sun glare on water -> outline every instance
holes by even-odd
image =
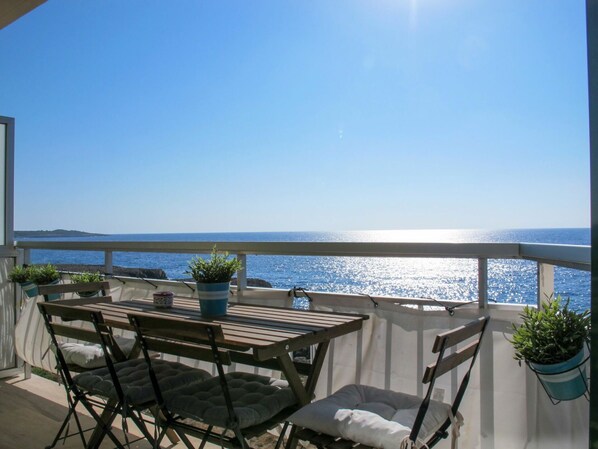
[[[354,237],[354,241],[369,242],[412,242],[445,243],[461,243],[473,241],[472,237],[475,231],[459,230],[446,230],[437,229],[433,230],[386,230],[364,231],[359,231],[347,233]]]

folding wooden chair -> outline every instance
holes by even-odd
[[[460,418],[458,409],[466,390],[470,376],[489,318],[480,318],[465,325],[438,335],[431,351],[438,355],[436,362],[426,367],[422,382],[429,385],[424,399],[412,395],[360,385],[347,385],[329,397],[305,406],[288,419],[293,425],[287,448],[295,447],[297,439],[309,441],[319,448],[335,449],[357,447],[364,449],[375,447],[384,449],[395,448],[430,448],[449,435],[447,430],[453,424],[453,442],[456,443]],[[463,375],[452,404],[431,400],[436,379],[466,362],[470,364]],[[449,349],[467,340],[473,340],[465,346],[449,353]]]
[[[92,304],[96,302],[105,302],[101,298],[105,297],[110,290],[110,286],[108,281],[98,281],[100,282],[82,283],[66,283],[42,285],[38,286],[38,293],[43,296],[45,302],[51,302],[58,301],[61,305],[76,304]],[[101,367],[105,365],[105,359],[99,343],[93,346],[76,343],[68,343],[62,347],[64,356],[72,371],[77,372]],[[119,336],[115,336],[116,341],[126,357],[127,358],[138,357],[140,349],[135,344],[135,339]],[[70,293],[81,292],[95,292],[99,292],[102,296],[80,298],[72,295],[68,295]],[[65,299],[67,295],[70,299]],[[63,319],[63,321],[68,321],[68,319]]]
[[[129,319],[137,333],[155,390],[157,402],[164,417],[162,424],[165,429],[171,428],[175,430],[189,449],[194,448],[186,435],[191,435],[201,438],[200,449],[208,442],[224,447],[249,449],[247,439],[261,434],[283,422],[297,408],[297,399],[286,382],[255,374],[236,372],[225,374],[223,366],[231,364],[231,355],[227,350],[221,326],[205,322],[166,317],[158,317],[147,314],[130,314]],[[218,375],[211,379],[191,386],[165,391],[160,387],[159,376],[153,368],[155,361],[150,357],[149,350],[210,362],[216,365]]]
[[[68,407],[68,412],[53,441],[46,449],[53,448],[58,442],[76,434],[69,434],[69,423],[73,417],[84,447],[88,445],[84,433],[90,429],[84,430],[81,425],[77,410],[78,403],[82,404],[89,413],[95,420],[101,431],[111,439],[119,449],[123,447],[112,431],[109,423],[102,420],[98,411],[104,409],[105,403],[95,398],[91,392],[81,389],[74,380],[73,370],[83,371],[82,367],[69,364],[63,352],[61,342],[58,337],[65,337],[95,344],[101,344],[101,339],[95,330],[64,324],[67,321],[79,321],[92,322],[92,315],[90,311],[49,302],[41,302],[37,304],[50,336],[56,358],[58,372],[66,392]],[[85,304],[111,301],[111,297],[103,297],[85,301],[69,300],[70,305]],[[110,350],[115,357],[124,358],[118,346],[114,345]],[[60,321],[53,319],[57,317],[62,319]]]

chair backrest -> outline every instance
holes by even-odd
[[[88,304],[88,301],[80,300],[67,300],[69,304],[62,304],[62,301],[58,303],[50,302],[41,302],[37,304],[42,316],[46,322],[47,327],[53,340],[59,336],[92,343],[100,343],[100,338],[95,330],[62,324],[66,321],[77,321],[92,322],[90,310],[76,308],[70,306],[83,305]],[[101,303],[111,302],[111,297],[104,297],[100,298],[94,298],[95,303],[103,302]],[[53,316],[61,318],[60,322],[53,320]],[[56,345],[60,342],[52,341]]]
[[[73,386],[70,368],[62,352],[58,337],[64,337],[101,345],[104,352],[106,363],[109,368],[112,364],[111,355],[116,360],[124,360],[124,354],[114,340],[111,330],[104,322],[101,312],[89,308],[77,307],[95,304],[112,302],[112,297],[99,297],[89,299],[67,300],[52,302],[39,302],[37,305],[43,318],[55,349],[59,372],[66,385]],[[78,327],[64,322],[79,321],[93,323],[94,329]],[[55,317],[61,318],[60,322],[53,319]]]
[[[468,384],[472,369],[478,354],[482,338],[490,317],[482,317],[464,325],[436,336],[433,346],[432,352],[439,355],[436,362],[427,366],[423,376],[422,382],[428,385],[427,393],[421,404],[411,432],[410,439],[415,442],[428,408],[436,379],[468,361],[469,365],[464,374],[451,406],[452,415],[455,416]],[[443,437],[451,423],[448,418],[431,440],[426,442],[430,447]],[[467,340],[471,340],[467,345],[451,352],[446,351]]]
[[[206,322],[187,320],[170,317],[159,317],[141,313],[128,314],[129,321],[135,329],[138,341],[142,349],[149,372],[149,376],[153,387],[156,400],[159,407],[164,408],[164,401],[161,389],[155,372],[154,371],[150,351],[154,351],[193,359],[207,361],[215,364],[221,381],[225,402],[230,415],[234,416],[232,401],[222,365],[230,365],[231,361],[230,354],[226,350],[219,348],[218,344],[224,342],[224,336],[220,326]],[[168,416],[169,412],[163,408],[163,412]]]
[[[231,364],[230,353],[217,345],[224,343],[224,337],[221,326],[205,322],[187,320],[171,317],[162,317],[141,313],[128,314],[129,321],[136,330],[138,339],[144,352],[152,351],[227,365]]]
[[[38,286],[38,293],[44,296],[45,301],[49,301],[49,295],[61,295],[66,293],[85,292],[91,292],[100,291],[102,296],[106,296],[106,294],[110,289],[110,285],[108,281],[97,281],[99,282],[79,283],[65,283],[42,285]]]

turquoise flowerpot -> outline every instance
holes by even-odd
[[[52,294],[46,295],[46,300],[49,301],[53,301],[61,299],[61,294],[59,293],[55,293],[57,294]],[[44,285],[55,285],[59,283],[60,281],[59,279],[47,284]],[[36,289],[37,291],[37,286]]]
[[[78,292],[77,291],[77,295],[82,298],[87,298],[94,297],[99,294],[99,290],[94,291]]]
[[[208,318],[223,316],[227,314],[228,299],[230,287],[230,282],[225,282],[221,283],[197,283],[197,289],[200,305],[200,311],[202,316]]]
[[[30,298],[38,295],[38,289],[36,284],[32,282],[28,281],[29,282],[24,282],[19,284],[26,296]]]
[[[530,363],[531,368],[534,370],[544,385],[549,395],[554,399],[562,401],[575,399],[583,395],[587,390],[587,378],[585,366],[580,366],[584,358],[584,348],[576,356],[564,362],[554,364],[546,365]]]

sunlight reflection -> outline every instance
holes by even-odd
[[[386,230],[364,231],[358,231],[342,233],[347,238],[354,239],[351,241],[370,242],[421,242],[444,243],[461,243],[473,241],[472,235],[479,231],[435,229],[431,230]]]

